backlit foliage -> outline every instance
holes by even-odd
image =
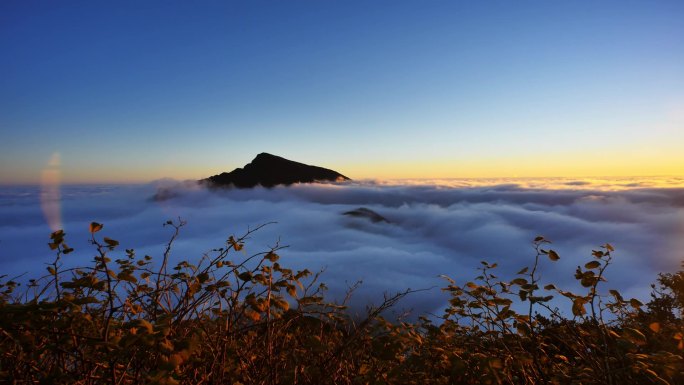
[[[383,319],[383,313],[411,291],[389,296],[359,319],[348,315],[344,304],[329,303],[324,299],[325,286],[307,270],[293,271],[278,264],[280,245],[252,255],[245,253],[245,241],[256,228],[241,237],[230,236],[222,248],[212,250],[197,260],[170,264],[170,253],[184,223],[168,221],[173,233],[159,261],[129,249],[120,252],[118,241],[99,235],[104,226],[95,222],[90,225],[95,256],[91,266],[64,269],[61,260],[74,250],[67,245],[63,230],[52,233],[49,246],[56,254],[47,276],[21,284],[6,278],[0,285],[0,383],[109,384],[361,384],[571,384],[671,384],[684,383],[684,322],[684,272],[661,275],[648,304],[625,298],[616,290],[602,291],[605,272],[612,260],[614,249],[609,243],[593,251],[589,261],[574,272],[583,291],[574,293],[540,281],[538,266],[561,259],[542,236],[534,240],[535,259],[510,280],[497,277],[495,263],[482,262],[481,274],[471,282],[459,283],[444,276],[449,303],[441,319],[422,317],[416,322]],[[572,314],[566,316],[550,304],[559,298],[568,301]]]

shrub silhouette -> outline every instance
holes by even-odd
[[[9,383],[111,384],[448,384],[460,383],[507,384],[585,383],[619,384],[684,384],[684,322],[684,272],[661,274],[648,304],[625,298],[616,290],[601,291],[605,271],[612,261],[613,246],[607,244],[592,252],[592,259],[574,273],[585,292],[567,292],[551,284],[541,287],[538,265],[561,258],[542,236],[534,239],[535,261],[510,280],[500,279],[493,273],[497,266],[483,261],[479,277],[462,285],[445,276],[449,305],[438,324],[423,316],[415,323],[385,320],[382,313],[410,294],[409,290],[389,296],[359,319],[348,316],[345,305],[325,301],[325,285],[319,282],[319,274],[288,269],[278,264],[280,245],[252,255],[244,254],[245,241],[257,228],[240,237],[230,236],[223,247],[211,250],[194,263],[186,260],[170,266],[170,252],[185,222],[179,220],[165,223],[173,232],[159,262],[126,249],[120,258],[111,259],[120,242],[99,235],[104,226],[95,222],[90,225],[95,256],[91,266],[63,269],[60,258],[74,250],[66,244],[64,231],[51,233],[49,246],[56,254],[46,276],[23,285],[10,279],[0,283],[0,380]],[[566,297],[572,305],[571,319],[549,304],[554,296]]]

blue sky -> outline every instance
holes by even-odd
[[[129,182],[167,177],[196,179],[243,165],[264,150],[299,161],[333,168],[353,178],[420,177],[649,175],[684,174],[684,20],[684,3],[678,1],[554,2],[339,1],[109,2],[3,1],[0,5],[0,133],[0,183],[35,183],[54,154],[60,154],[62,179],[67,182]]]

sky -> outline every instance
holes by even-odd
[[[63,183],[116,183],[145,182],[163,178],[198,179],[245,165],[260,151],[334,169],[354,179],[375,178],[439,178],[672,175],[684,175],[684,2],[678,1],[370,1],[116,1],[18,1],[0,1],[0,184],[35,184],[58,175]]]

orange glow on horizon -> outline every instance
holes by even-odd
[[[393,179],[406,178],[572,178],[650,176],[684,176],[684,156],[677,154],[661,154],[657,156],[649,152],[627,156],[615,154],[579,154],[571,156],[550,156],[546,153],[535,156],[482,159],[441,159],[430,161],[420,161],[378,162],[373,164],[361,163],[350,164],[342,173],[354,179],[373,178]]]
[[[538,154],[519,157],[479,158],[442,158],[427,160],[421,159],[411,160],[375,159],[348,161],[344,159],[308,163],[332,169],[354,180],[375,179],[383,180],[404,179],[433,179],[466,178],[470,179],[507,178],[620,178],[631,177],[684,176],[684,156],[667,151],[656,155],[657,150],[626,155],[612,153],[556,154]],[[51,159],[47,169],[32,171],[22,170],[21,178],[13,178],[9,174],[5,179],[5,184],[37,184],[48,185],[57,180],[64,184],[128,184],[147,183],[162,179],[187,180],[197,180],[232,170],[245,164],[232,164],[204,166],[197,165],[145,165],[133,169],[115,165],[94,167],[83,164],[71,164],[62,157],[60,166],[55,166],[55,159]]]

